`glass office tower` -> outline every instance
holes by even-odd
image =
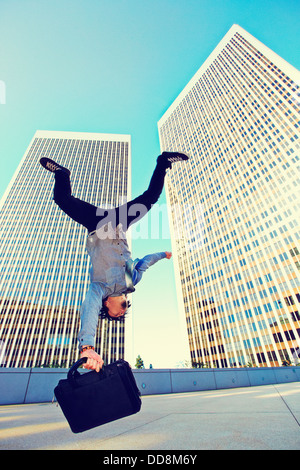
[[[2,365],[6,367],[29,367],[54,364],[68,366],[78,359],[77,336],[80,324],[79,310],[89,284],[89,260],[85,248],[87,231],[63,213],[53,201],[54,175],[42,168],[39,161],[42,156],[47,156],[71,170],[71,182],[73,195],[101,207],[117,205],[130,196],[131,138],[127,135],[37,131],[24,156],[1,202],[0,211],[1,248],[0,253],[0,355]],[[96,347],[106,363],[124,357],[125,323],[99,320]],[[126,319],[126,330],[130,319]]]
[[[300,201],[299,98],[299,72],[279,56],[238,26],[234,25],[163,116],[158,123],[161,150],[183,150],[191,156],[188,163],[176,166],[167,177],[166,187],[172,236],[178,296],[185,314],[192,363],[214,367],[271,366],[300,362],[300,230],[299,223]]]

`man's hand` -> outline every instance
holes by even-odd
[[[172,257],[172,253],[170,252],[165,252],[166,254],[166,258],[169,259]]]
[[[88,358],[87,362],[83,365],[83,369],[84,368],[92,370],[96,370],[96,372],[99,372],[105,362],[102,359],[99,354],[97,354],[94,350],[90,349],[81,353],[81,358],[86,357]]]

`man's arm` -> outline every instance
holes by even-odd
[[[94,349],[95,343],[95,337],[99,316],[99,312],[102,306],[103,291],[98,283],[91,283],[84,301],[81,307],[80,315],[81,319],[81,328],[78,337],[81,358],[86,357],[88,358],[87,362],[83,365],[84,368],[98,371],[99,372],[103,365],[103,361],[100,355],[96,353]],[[89,347],[89,350],[84,348]]]
[[[173,256],[171,252],[160,252],[158,253],[150,254],[139,260],[135,267],[136,275],[135,275],[133,280],[135,285],[140,281],[143,274],[148,268],[152,266],[159,261],[166,258],[169,259]]]

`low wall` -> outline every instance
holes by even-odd
[[[139,389],[142,395],[147,395],[173,393],[246,387],[300,381],[300,367],[269,367],[264,368],[239,368],[217,369],[132,369]],[[51,402],[54,397],[54,389],[60,379],[66,378],[68,369],[36,368],[0,368],[0,405],[34,403]]]

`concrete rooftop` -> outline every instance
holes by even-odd
[[[0,449],[7,450],[29,449],[36,450],[114,450],[157,450],[295,450],[300,449],[300,382],[259,386],[254,387],[142,396],[142,408],[139,413],[79,434],[73,434],[59,407],[55,404],[47,403],[0,406]]]

